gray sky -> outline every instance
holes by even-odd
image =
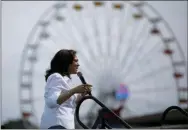
[[[2,122],[6,121],[10,119],[20,118],[19,103],[19,81],[18,83],[19,76],[20,62],[23,49],[28,37],[29,33],[36,22],[45,10],[55,2],[53,1],[43,2],[45,1],[37,2],[33,1],[25,2],[15,1],[17,2],[11,1],[3,1],[2,4]],[[165,1],[166,2],[160,1],[149,1],[148,3],[152,5],[169,24],[178,40],[180,43],[184,53],[187,56],[187,1],[175,1],[171,2]],[[42,67],[38,69],[46,69]],[[38,110],[42,112],[42,109]],[[42,80],[43,76],[41,79]]]

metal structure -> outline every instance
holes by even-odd
[[[108,118],[104,118],[106,117],[104,116],[106,112],[110,113],[114,116],[115,120],[113,121],[117,122],[118,120],[122,126],[118,128],[125,128],[131,129],[133,127],[127,123],[127,122],[122,119],[111,110],[102,103],[96,98],[94,97],[90,94],[91,95],[83,97],[77,105],[75,113],[76,113],[76,118],[78,122],[82,127],[82,128],[87,129],[104,129],[108,128],[109,129],[116,128],[118,127],[111,127],[112,122],[110,123],[108,122]],[[92,99],[94,101],[103,108],[104,111],[100,111],[97,116],[97,118],[91,127],[86,126],[80,119],[79,115],[79,111],[80,107],[84,100],[88,100],[86,99]],[[173,110],[177,110],[183,115],[186,117],[187,117],[187,122],[188,120],[188,112],[185,111],[181,108],[177,106],[171,106],[167,108],[162,114],[161,120],[160,121],[161,127],[160,127],[161,129],[164,128],[165,121],[165,117],[166,119],[168,113]],[[183,125],[182,127],[184,127]]]
[[[50,61],[54,54],[61,48],[70,48],[78,51],[78,56],[81,67],[80,68],[89,83],[93,84],[94,88],[93,92],[103,103],[107,103],[109,98],[113,98],[111,94],[118,85],[122,83],[126,84],[129,88],[131,94],[128,100],[122,105],[128,109],[121,113],[121,117],[132,116],[136,116],[144,114],[153,113],[157,111],[162,111],[171,105],[176,105],[185,108],[188,102],[187,95],[188,88],[186,80],[187,78],[186,72],[187,72],[185,57],[176,38],[168,24],[152,6],[145,2],[119,1],[94,1],[96,2],[88,1],[83,2],[79,1],[69,1],[67,2],[59,2],[46,10],[34,26],[29,35],[22,56],[20,67],[20,75],[19,79],[20,89],[20,111],[24,119],[29,119],[38,122],[43,109],[43,94],[45,83],[44,78],[45,70],[49,67]],[[109,107],[118,106],[117,101],[109,101]],[[94,109],[96,105],[90,105],[83,112],[90,111],[90,106],[95,114]],[[169,102],[166,97],[167,90],[172,102]],[[144,104],[142,107],[137,102]],[[139,114],[138,109],[142,110]],[[84,118],[86,114],[82,113]]]

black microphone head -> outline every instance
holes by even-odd
[[[77,76],[79,77],[83,75],[82,74],[81,72],[77,72]]]
[[[87,84],[81,72],[78,72],[77,74],[83,84]]]
[[[83,84],[87,84],[81,72],[77,72],[77,75],[80,79]],[[89,94],[90,95],[92,95],[90,91]]]

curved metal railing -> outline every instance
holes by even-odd
[[[79,109],[84,100],[91,99],[93,100],[103,108],[113,115],[114,115],[115,118],[120,122],[121,122],[121,124],[127,128],[132,128],[130,125],[123,120],[116,114],[111,110],[108,108],[96,98],[90,95],[88,96],[84,96],[77,105],[76,109],[75,113],[76,111],[76,118],[79,124],[85,129],[91,129],[91,128],[90,128],[81,122],[79,116]],[[99,116],[103,113],[99,114],[93,126],[92,125],[92,130],[93,129],[96,129],[99,124],[101,124],[100,128],[104,128],[102,129],[107,128],[112,129],[112,128],[105,120],[102,116]]]
[[[188,112],[187,112],[178,106],[171,106],[169,107],[164,111],[160,122],[161,126],[161,130],[162,128],[165,123],[165,119],[168,113],[173,110],[177,110],[183,115],[187,117],[188,117]]]

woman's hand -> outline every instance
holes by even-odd
[[[78,93],[79,94],[84,95],[82,94],[87,94],[92,91],[91,90],[92,85],[87,84],[83,84],[81,85],[80,85],[70,90],[66,93],[61,93],[57,100],[57,102],[59,105],[66,101],[68,99],[73,95]]]
[[[84,93],[77,95],[76,104],[78,104],[78,103],[84,96],[88,94],[89,93],[85,92]]]
[[[91,92],[92,85],[88,84],[83,84],[78,86],[74,88],[73,87],[73,92],[76,93],[85,94]]]

